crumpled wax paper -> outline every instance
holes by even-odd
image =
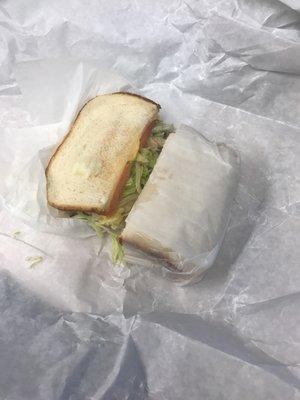
[[[299,221],[300,87],[299,3],[294,0],[227,0],[143,2],[121,1],[8,1],[0,3],[1,20],[0,119],[1,134],[0,171],[1,208],[0,227],[0,398],[18,400],[31,399],[223,399],[300,399],[299,341],[300,265]],[[162,116],[168,121],[190,125],[211,140],[223,141],[237,149],[242,156],[241,179],[229,227],[218,259],[199,284],[183,288],[161,278],[146,267],[114,268],[108,263],[107,244],[101,242],[82,224],[66,223],[31,206],[43,193],[41,184],[32,191],[32,185],[51,150],[78,110],[78,88],[69,84],[77,73],[86,97],[96,94],[92,81],[99,79],[99,90],[113,90],[104,86],[103,73],[108,70],[124,77],[117,85],[136,90],[160,103],[163,107]],[[47,81],[47,69],[57,68],[57,79]],[[32,267],[26,257],[43,257],[42,262]],[[44,68],[45,76],[39,86],[37,68]],[[30,166],[35,166],[31,172],[33,182],[25,180]],[[23,186],[12,184],[17,175]],[[27,204],[30,219],[22,210]],[[25,193],[15,193],[22,186]]]

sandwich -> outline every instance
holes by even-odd
[[[129,93],[114,93],[97,97],[85,105],[79,114],[68,134],[52,156],[46,169],[47,195],[49,205],[58,209],[75,213],[75,217],[86,221],[96,232],[99,237],[109,233],[112,240],[112,258],[114,262],[121,262],[124,257],[124,246],[138,250],[146,257],[157,260],[173,271],[182,272],[190,272],[197,268],[206,269],[213,263],[223,238],[228,219],[231,204],[237,188],[239,159],[235,151],[223,144],[213,144],[191,128],[182,127],[175,134],[173,126],[164,124],[159,118],[159,105],[151,100]]]

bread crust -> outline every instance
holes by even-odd
[[[93,207],[84,207],[76,205],[65,205],[54,203],[50,200],[48,195],[49,181],[49,169],[56,156],[57,156],[60,150],[66,143],[73,130],[74,126],[79,120],[81,116],[82,111],[90,101],[92,101],[94,98],[86,102],[81,109],[72,124],[68,132],[62,140],[51,157],[45,171],[46,181],[46,187],[47,201],[49,205],[57,209],[64,211],[79,211],[87,213],[94,213],[104,215],[109,215],[113,212],[113,208],[110,201],[105,208]],[[161,107],[159,104],[147,98],[134,93],[126,92],[115,92],[110,94],[112,95],[119,94],[133,96],[137,97],[145,101],[156,105],[158,112]],[[145,130],[149,129],[149,126],[154,123],[151,120],[145,127],[141,137],[142,138]],[[114,191],[118,190],[118,183]],[[110,199],[114,199],[114,192]],[[125,186],[126,182],[122,185]]]
[[[180,270],[178,269],[176,264],[168,257],[167,252],[167,250],[165,253],[161,251],[156,250],[152,250],[146,243],[144,243],[140,240],[136,240],[132,238],[124,238],[121,233],[120,240],[121,244],[125,243],[147,254],[156,258],[161,262],[163,262],[166,267],[172,271],[180,272]]]
[[[62,211],[72,211],[88,213],[88,214],[93,213],[105,215],[103,213],[103,209],[102,209],[95,207],[84,207],[68,205],[58,205],[48,200],[47,201],[50,206]]]
[[[140,95],[133,93],[129,92],[125,92],[121,91],[119,92],[115,92],[111,94],[120,94],[134,96],[144,100],[145,101],[149,102],[157,106],[158,110],[162,109],[161,108],[160,104],[157,103],[152,100]]]
[[[145,253],[158,259],[165,264],[167,268],[172,270],[173,271],[180,271],[177,266],[177,264],[173,261],[169,255],[171,251],[167,249],[164,251],[155,250],[151,249],[151,246],[141,239],[132,237],[131,237],[126,236],[125,238],[121,232],[120,240],[120,243],[124,244],[122,243],[128,244],[133,247],[144,252]]]
[[[65,211],[72,211],[75,209],[65,209],[69,206],[60,206],[65,208],[61,208],[60,208],[49,200],[48,197],[48,172],[51,165],[54,160],[60,149],[65,143],[68,138],[72,132],[73,128],[75,124],[79,120],[81,113],[84,108],[92,99],[91,99],[85,103],[80,110],[74,121],[72,123],[70,128],[68,132],[56,149],[54,153],[52,155],[47,166],[45,171],[46,181],[46,186],[47,200],[48,204],[55,208]]]

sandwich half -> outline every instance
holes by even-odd
[[[46,170],[47,192],[47,200],[51,206],[61,210],[70,211],[81,211],[85,213],[95,213],[107,215],[113,214],[117,207],[123,189],[130,175],[132,161],[136,158],[139,149],[145,145],[157,118],[160,106],[149,99],[129,93],[119,92],[98,96],[88,102],[82,109],[70,130],[51,158]]]
[[[169,269],[187,273],[192,272],[195,268],[199,271],[203,271],[211,266],[214,261],[222,242],[229,217],[233,198],[236,192],[238,182],[239,158],[235,151],[223,144],[214,144],[189,127],[182,127],[169,135],[150,177],[126,219],[126,225],[121,235],[121,241],[163,262]]]

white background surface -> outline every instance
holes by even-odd
[[[81,1],[15,1],[1,2],[0,99],[1,151],[0,186],[2,197],[0,248],[1,277],[0,284],[0,398],[13,400],[36,399],[218,399],[300,399],[299,262],[299,185],[300,83],[299,8],[295,1],[224,1]],[[91,62],[114,71],[143,93],[161,104],[166,120],[189,124],[211,139],[226,142],[239,150],[242,158],[242,177],[229,229],[218,260],[200,284],[186,288],[177,287],[142,268],[123,269],[111,267],[99,241],[84,227],[51,223],[34,212],[26,221],[13,199],[36,204],[31,185],[37,181],[45,154],[38,153],[40,148],[51,148],[63,133],[78,105],[78,87],[68,86],[77,73],[83,89],[95,90],[88,83],[102,77],[94,76],[86,65]],[[30,270],[25,257],[43,254],[44,262]],[[53,69],[57,56],[65,62],[57,67],[57,80],[51,81],[47,68]],[[42,60],[42,64],[34,62],[28,70],[19,68],[19,62]],[[12,189],[17,174],[22,192],[16,194]],[[33,183],[25,180],[29,166],[39,167],[31,170]],[[44,75],[34,73],[37,65],[46,69]],[[65,63],[67,57],[78,58],[73,66]],[[16,240],[11,234],[16,230],[22,231]],[[18,85],[17,81],[30,83],[28,87]],[[29,71],[26,79],[19,71]]]

